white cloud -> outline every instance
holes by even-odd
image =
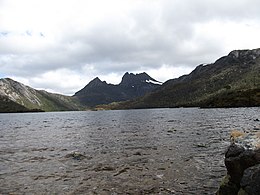
[[[145,71],[157,80],[164,81],[189,72],[197,65],[203,63],[210,63],[234,49],[251,49],[259,47],[260,19],[260,0],[232,0],[228,1],[216,0],[207,1],[203,0],[120,0],[40,0],[0,0],[0,71],[2,76],[14,77],[24,81],[36,88],[44,88],[53,91],[68,94],[72,94],[84,86],[91,80],[97,76],[109,83],[119,83],[125,71],[137,73]]]
[[[256,48],[260,47],[259,43],[260,39],[258,39],[257,35],[259,35],[260,31],[260,24],[254,20],[245,20],[240,23],[229,21],[213,21],[205,23],[198,24],[196,27],[196,33],[204,43],[205,44],[209,43],[211,39],[212,40],[221,43],[226,46],[223,49],[224,54],[234,49],[249,49]]]
[[[45,73],[39,76],[35,76],[24,78],[25,77],[20,77],[12,76],[12,78],[29,86],[39,90],[47,90],[48,92],[65,94],[66,95],[72,95],[75,93],[75,89],[80,91],[80,89],[85,86],[83,85],[91,79],[87,74],[84,81],[83,76],[77,73],[67,69],[58,69],[60,70],[50,71]]]
[[[162,66],[157,69],[150,69],[146,71],[148,74],[156,80],[161,81],[159,82],[164,82],[168,80],[170,78],[177,78],[181,76],[182,75],[188,74],[193,70],[191,69],[193,68],[189,67],[182,66],[176,67],[170,65],[164,64]]]

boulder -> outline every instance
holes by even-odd
[[[250,167],[245,170],[242,178],[240,184],[242,189],[243,188],[248,194],[253,195],[259,195],[260,193],[260,164],[257,164],[257,165]]]
[[[241,146],[233,145],[232,146],[231,145],[226,153],[225,161],[225,165],[227,169],[227,173],[231,176],[230,180],[237,185],[241,184],[240,183],[240,181],[243,175],[244,170],[248,168],[249,167],[253,166],[258,163],[257,162],[255,158],[255,152],[252,150],[244,150],[242,153]],[[234,154],[238,154],[235,156],[230,156],[226,155],[229,153]],[[230,151],[230,150],[235,150],[231,152]]]
[[[224,195],[228,194],[235,195],[260,195],[260,139],[259,132],[255,131],[251,131],[247,133],[235,131],[231,131],[231,143],[227,150],[225,154],[225,165],[227,170],[227,174],[222,181],[220,185],[219,189],[217,193],[219,195]]]

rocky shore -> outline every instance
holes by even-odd
[[[225,154],[225,164],[227,171],[227,175],[223,179],[218,190],[217,195],[260,195],[260,132],[257,128],[256,130],[248,132],[232,131],[230,137],[231,143],[227,150]]]

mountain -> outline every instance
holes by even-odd
[[[148,74],[144,73],[139,74],[125,73],[121,81],[118,85],[108,84],[97,77],[79,91],[78,90],[73,97],[50,93],[42,90],[37,90],[8,78],[0,79],[0,112],[16,112],[41,111],[52,111],[81,110],[96,107],[102,109],[118,109],[141,108],[178,107],[230,107],[253,106],[260,106],[260,49],[255,49],[251,50],[235,50],[231,52],[226,56],[220,58],[211,64],[201,65],[197,66],[190,74],[182,76],[178,78],[169,80],[163,84],[150,77]]]
[[[182,76],[176,79],[171,79],[164,83],[161,87],[149,94],[135,100],[113,105],[109,105],[108,108],[115,109],[142,108],[174,107],[187,107],[191,106],[196,107],[230,107],[253,106],[260,106],[260,49],[255,49],[251,50],[236,50],[231,52],[226,56],[220,58],[215,63],[197,66],[190,74]]]
[[[18,82],[11,79],[7,78],[0,79],[0,112],[17,112],[52,111],[82,110],[87,108],[91,108],[99,104],[107,104],[112,102],[129,100],[130,99],[141,96],[148,92],[150,92],[158,87],[161,83],[150,77],[148,74],[144,73],[138,74],[126,73],[123,77],[121,83],[118,85],[107,84],[104,80],[103,83],[98,77],[93,80],[81,90],[77,92],[74,96],[66,96],[58,94],[50,93],[43,90],[37,90]]]
[[[17,112],[40,111],[56,111],[77,110],[82,109],[80,104],[75,98],[67,96],[57,94],[49,93],[45,91],[41,90],[36,90],[32,88],[9,78],[0,79],[0,104],[1,102],[0,112]]]
[[[0,112],[10,112],[8,113],[15,112],[28,112],[31,111],[27,108],[9,99],[8,97],[4,96],[0,96]]]
[[[93,107],[97,105],[104,104],[108,104],[114,102],[124,101],[132,99],[138,97],[142,96],[154,90],[159,87],[161,83],[152,78],[146,73],[135,74],[126,72],[122,78],[122,80],[119,85],[108,84],[104,81],[101,81],[98,77],[93,80],[81,90],[75,93],[74,97],[78,99],[80,103],[88,107]]]

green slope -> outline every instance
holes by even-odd
[[[222,57],[212,64],[197,66],[189,75],[185,75],[177,79],[169,80],[160,88],[154,92],[146,95],[133,101],[130,101],[108,106],[108,108],[115,109],[144,108],[171,107],[187,107],[191,106],[196,107],[219,107],[254,106],[259,106],[260,104],[259,100],[260,80],[260,49],[256,49],[254,50],[247,50],[233,51],[227,56]]]
[[[49,93],[45,91],[40,90],[36,90],[28,86],[22,84],[9,78],[4,79],[0,79],[0,95],[10,100],[11,104],[7,104],[11,107],[9,108],[17,107],[17,104],[29,110],[33,110],[54,111],[60,111],[81,110],[85,108],[78,102],[76,98],[68,96],[57,94]],[[1,108],[0,112],[8,108]]]
[[[38,112],[42,110],[31,110],[21,105],[16,103],[17,102],[14,102],[6,97],[2,96],[0,96],[0,113],[8,113],[25,112]]]

